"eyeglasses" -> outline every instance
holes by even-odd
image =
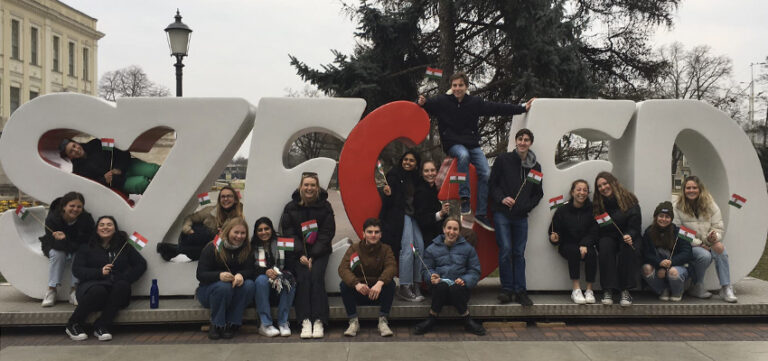
[[[220,198],[223,199],[235,198],[234,194],[228,194],[224,195],[220,195]]]

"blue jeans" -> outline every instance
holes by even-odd
[[[340,291],[343,303],[348,317],[351,318],[358,316],[356,305],[371,305],[380,304],[379,316],[388,316],[393,302],[395,286],[394,280],[388,283],[383,285],[378,299],[374,300],[370,300],[367,296],[363,295],[356,291],[356,289],[348,286],[342,281],[340,284]]]
[[[274,295],[279,298],[278,307],[278,325],[288,325],[289,310],[292,305],[297,288],[293,287],[289,291],[284,287],[278,295],[276,290],[272,289],[267,275],[263,274],[257,277],[255,281],[255,302],[257,311],[262,325],[266,326],[273,325],[273,321],[271,316],[270,301],[270,296]]]
[[[490,170],[487,159],[480,147],[469,149],[462,145],[456,144],[451,147],[448,151],[449,156],[457,158],[457,170],[458,172],[467,174],[469,180],[469,163],[475,166],[478,179],[477,182],[477,202],[476,215],[487,215],[488,182],[490,174]],[[470,198],[470,187],[468,181],[460,184],[459,193],[460,197],[465,198]]]
[[[695,283],[702,283],[707,269],[714,258],[717,273],[721,287],[722,286],[730,285],[729,261],[727,252],[724,248],[723,254],[719,254],[712,250],[709,251],[701,247],[693,247],[693,260],[691,264]]]
[[[244,311],[250,302],[254,297],[255,289],[255,284],[253,280],[246,279],[241,286],[233,288],[231,283],[219,281],[211,284],[197,287],[197,297],[202,306],[211,310],[211,322],[214,326],[223,327],[228,324],[233,325],[241,325]]]
[[[673,267],[679,274],[675,277],[670,276],[669,271],[664,278],[658,278],[656,274],[657,270],[653,270],[650,275],[643,275],[643,277],[651,288],[660,296],[665,289],[670,289],[670,294],[677,297],[682,296],[685,286],[686,279],[688,278],[688,271],[686,267],[678,266]]]
[[[517,292],[526,290],[525,265],[524,253],[527,242],[528,225],[527,218],[509,218],[503,214],[496,212],[494,216],[495,231],[496,239],[499,250],[499,272],[502,290]]]
[[[401,248],[399,258],[399,279],[401,285],[408,285],[417,282],[421,282],[421,277],[422,261],[412,252],[411,244],[412,242],[419,255],[423,255],[424,243],[421,233],[416,222],[412,217],[405,215],[404,220],[403,232],[401,240]]]
[[[49,281],[48,286],[54,288],[61,284],[61,280],[63,275],[66,264],[74,259],[74,255],[69,254],[65,251],[51,249],[49,252]],[[78,283],[78,279],[71,273],[71,286],[75,288]]]

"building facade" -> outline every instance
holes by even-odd
[[[0,132],[4,127],[10,116],[20,105],[40,95],[58,92],[75,92],[93,95],[98,93],[97,61],[98,49],[97,42],[105,35],[96,29],[97,20],[57,0],[0,0],[0,38],[2,42],[0,49]]]

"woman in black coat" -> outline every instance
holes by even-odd
[[[301,338],[322,338],[324,334],[324,325],[327,321],[329,316],[329,307],[328,298],[325,287],[325,273],[332,250],[331,242],[335,234],[335,221],[333,209],[327,199],[329,194],[319,186],[319,179],[316,173],[305,172],[302,175],[299,187],[292,195],[292,200],[285,207],[280,222],[281,234],[286,237],[294,238],[294,244],[303,248],[299,261],[295,267],[297,282],[295,305],[296,316],[298,320],[302,320]]]
[[[558,253],[567,260],[570,278],[573,284],[571,298],[575,304],[591,304],[595,303],[593,288],[597,270],[597,254],[594,246],[596,240],[594,236],[598,227],[593,217],[592,204],[588,197],[589,189],[587,180],[579,179],[572,183],[570,194],[571,198],[569,202],[556,210],[549,231],[549,238],[551,243],[558,246]],[[580,268],[582,260],[585,264],[586,291],[582,294],[580,283]]]
[[[67,323],[66,332],[72,340],[80,341],[88,338],[82,327],[91,312],[101,311],[101,315],[94,323],[94,335],[100,341],[107,341],[113,339],[109,330],[116,315],[119,310],[129,305],[131,293],[131,284],[139,279],[147,269],[146,261],[132,245],[126,244],[129,242],[126,233],[119,230],[117,223],[112,216],[101,216],[96,223],[96,230],[89,243],[81,246],[75,257],[73,268],[74,275],[81,281],[77,291],[78,305]]]
[[[598,255],[601,284],[604,294],[601,302],[605,305],[613,304],[612,292],[621,291],[620,306],[625,307],[632,306],[632,298],[628,290],[636,287],[639,272],[642,242],[641,233],[641,213],[637,197],[622,186],[610,172],[600,172],[595,179],[595,193],[593,199],[593,216],[598,217],[607,213],[613,223],[604,221],[600,226],[595,237],[598,241]]]
[[[438,198],[439,189],[436,183],[436,179],[438,171],[433,161],[425,161],[422,165],[421,171],[424,182],[419,182],[414,195],[415,217],[425,243],[424,247],[425,249],[431,244],[433,239],[442,233],[442,224],[444,219],[449,215],[450,209],[450,204],[441,202]]]
[[[39,238],[44,255],[49,258],[49,280],[48,287],[42,302],[42,307],[49,307],[55,305],[56,295],[56,287],[60,285],[66,264],[74,255],[82,244],[86,243],[94,230],[94,222],[92,216],[84,208],[85,201],[82,194],[75,192],[70,192],[61,197],[56,199],[51,203],[49,211],[45,221],[45,234]],[[69,297],[70,304],[77,305],[75,290],[78,280],[73,274],[71,285],[72,286]]]

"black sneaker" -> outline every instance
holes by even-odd
[[[74,341],[82,341],[87,339],[88,337],[82,327],[77,323],[73,323],[67,325],[65,329],[66,334]]]
[[[480,322],[477,322],[468,317],[467,317],[465,321],[465,327],[464,327],[467,332],[480,336],[484,336],[486,333],[486,331]]]
[[[436,318],[431,316],[425,320],[419,323],[415,326],[414,333],[417,335],[422,335],[432,330],[436,322]]]
[[[208,338],[212,340],[216,340],[220,339],[222,335],[223,327],[219,327],[212,324],[211,323],[208,334]]]
[[[467,215],[471,214],[471,203],[469,198],[461,198],[461,204],[460,211],[462,215]]]
[[[237,325],[227,325],[224,329],[221,334],[221,338],[225,339],[229,339],[233,338],[241,326]]]
[[[476,215],[474,221],[479,225],[485,229],[489,231],[495,231],[495,230],[491,225],[491,223],[488,218],[484,215]]]
[[[112,340],[112,336],[110,332],[105,328],[101,327],[95,327],[94,334],[95,338],[96,336],[99,341],[108,341]]]
[[[532,300],[530,299],[525,290],[523,290],[516,293],[517,302],[523,306],[532,306],[533,304]]]
[[[501,304],[507,304],[513,302],[515,299],[515,294],[510,291],[502,289],[498,295],[497,297]]]

